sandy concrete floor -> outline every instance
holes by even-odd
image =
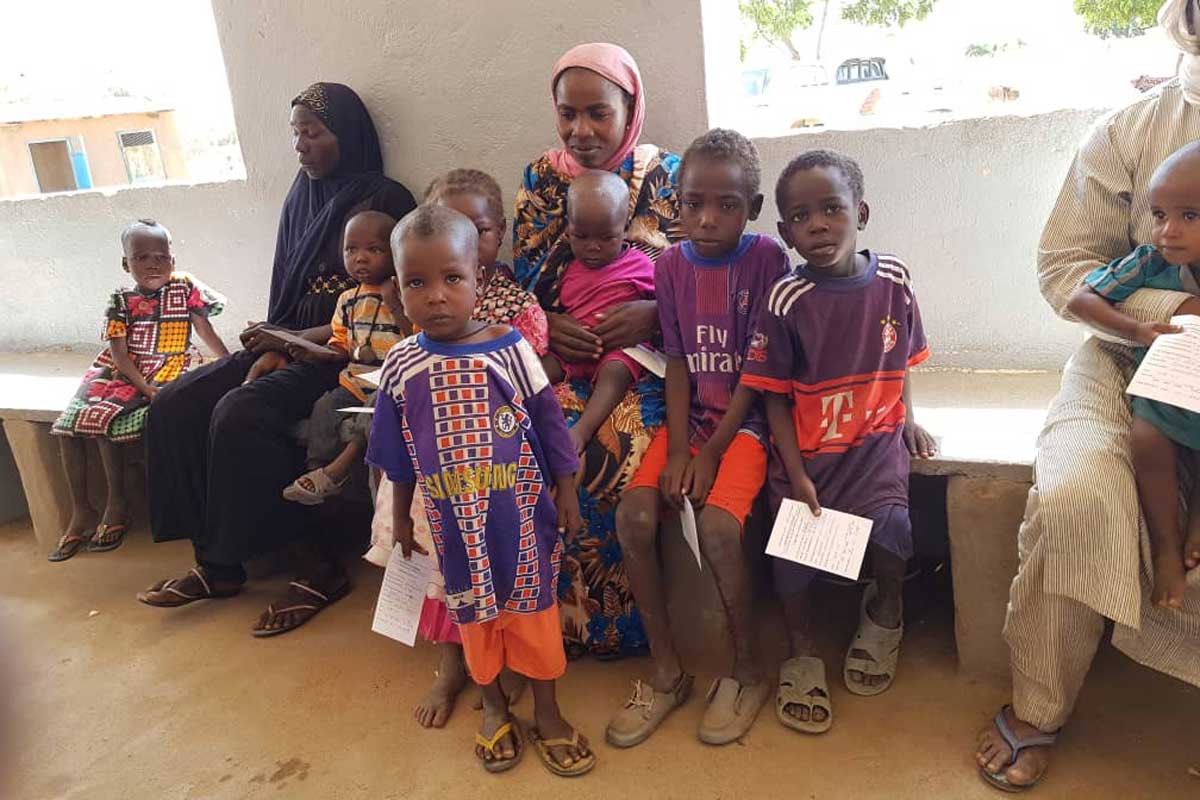
[[[824,737],[808,738],[784,730],[768,707],[744,742],[717,750],[694,739],[703,704],[697,696],[648,743],[632,751],[617,751],[601,743],[603,725],[647,662],[575,662],[559,686],[564,710],[598,745],[601,763],[589,777],[570,784],[547,774],[530,751],[519,768],[501,777],[485,776],[469,752],[477,717],[462,703],[447,729],[425,733],[412,722],[409,710],[431,677],[436,655],[429,645],[410,650],[368,630],[380,572],[362,562],[353,568],[356,591],[300,632],[264,642],[248,636],[249,624],[287,579],[283,575],[255,583],[241,596],[168,612],[144,607],[133,599],[134,590],[189,566],[186,544],[152,545],[145,531],[136,531],[121,550],[57,565],[46,563],[26,522],[0,526],[0,663],[13,673],[0,681],[11,703],[9,763],[0,763],[0,796],[30,800],[45,798],[232,798],[567,797],[567,793],[608,797],[999,798],[980,781],[971,760],[973,737],[1005,698],[1005,688],[956,674],[951,620],[936,606],[910,623],[899,680],[891,691],[875,699],[854,698],[834,683],[835,729]],[[1200,764],[1200,691],[1138,667],[1106,647],[1102,651],[1040,797],[1184,798],[1200,796],[1200,780],[1187,772]],[[824,637],[832,664],[850,634],[846,621],[855,600],[843,591]],[[778,632],[768,635],[768,648],[778,652]],[[527,699],[517,713],[530,717]]]

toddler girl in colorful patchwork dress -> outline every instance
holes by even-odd
[[[58,436],[72,504],[72,517],[50,560],[58,562],[70,558],[86,546],[88,552],[105,552],[120,547],[129,522],[129,512],[124,490],[124,457],[118,445],[139,440],[145,425],[148,408],[158,389],[197,363],[199,353],[192,344],[193,330],[217,357],[229,353],[208,319],[222,310],[225,299],[186,273],[175,272],[169,231],[155,220],[143,219],[126,226],[120,237],[124,253],[121,266],[133,277],[134,287],[115,290],[109,300],[103,337],[108,344],[85,374],[79,390],[53,425],[52,433]],[[107,498],[99,526],[91,527],[95,514],[88,501],[85,441],[89,437],[97,442],[107,482]]]

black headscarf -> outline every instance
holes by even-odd
[[[340,156],[334,173],[321,179],[311,179],[302,171],[298,172],[282,208],[271,282],[268,321],[286,327],[303,327],[297,313],[309,278],[320,272],[322,253],[340,252],[340,238],[348,213],[357,206],[375,206],[399,218],[416,206],[412,197],[402,186],[383,175],[381,150],[375,128],[366,107],[356,93],[345,85],[333,83],[315,83],[292,100],[292,106],[303,105],[317,115],[337,138]]]

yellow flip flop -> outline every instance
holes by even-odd
[[[520,761],[523,754],[523,740],[520,727],[516,720],[509,720],[498,728],[490,739],[485,738],[482,734],[476,733],[474,742],[492,756],[491,760],[480,758],[481,762],[486,770],[491,773],[500,773],[512,769]],[[496,748],[503,738],[511,733],[515,747],[515,752],[512,758],[506,759],[501,759]]]
[[[549,771],[561,777],[577,777],[588,773],[595,767],[597,760],[595,753],[591,752],[585,757],[580,759],[569,767],[562,766],[553,756],[549,750],[553,747],[577,747],[579,743],[579,734],[577,730],[572,730],[571,738],[559,738],[545,739],[540,737],[536,727],[531,727],[528,734],[531,741],[536,748],[540,759]]]

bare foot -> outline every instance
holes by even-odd
[[[1185,569],[1190,570],[1200,565],[1200,520],[1195,524],[1190,526],[1183,550],[1183,558]]]
[[[463,659],[461,646],[450,643],[441,643],[442,657],[432,686],[426,695],[414,708],[414,717],[423,728],[443,728],[452,713],[457,698],[469,680]]]
[[[1022,749],[1015,763],[1009,764],[1013,752],[992,721],[979,735],[976,760],[980,768],[1003,779],[1013,787],[1028,787],[1038,782],[1047,770],[1051,753],[1050,745],[1033,746]],[[1018,719],[1010,706],[1003,711],[1007,723],[1019,741],[1046,733]]]
[[[1154,585],[1151,600],[1155,606],[1165,608],[1180,608],[1186,586],[1186,578],[1183,559],[1180,552],[1155,552],[1153,556],[1154,578]]]

